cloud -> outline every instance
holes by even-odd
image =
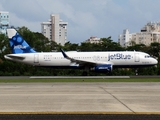
[[[24,26],[28,27],[31,31],[38,32],[36,31],[40,32],[41,27],[39,22],[34,21],[30,22],[27,21],[29,20],[25,20],[22,18],[16,17],[18,16],[12,13],[10,13],[10,18],[13,20],[10,20],[10,24],[11,26],[20,27]]]
[[[10,23],[15,26],[26,26],[31,30],[41,32],[41,22],[48,21],[50,14],[60,14],[60,17],[63,21],[68,22],[68,40],[72,42],[78,43],[82,42],[91,36],[104,37],[112,36],[113,41],[118,41],[118,35],[122,33],[124,29],[128,28],[132,32],[138,32],[146,23],[150,21],[158,21],[159,19],[158,10],[160,1],[154,0],[97,0],[45,0],[29,0],[25,1],[19,0],[13,0],[9,2],[6,0],[1,0],[0,9],[4,11],[8,11],[10,14]]]

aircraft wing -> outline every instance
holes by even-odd
[[[61,51],[63,55],[66,59],[68,59],[72,62],[76,62],[77,64],[82,65],[94,66],[100,64],[112,64],[113,66],[113,63],[111,62],[95,61],[91,60],[82,60],[69,57],[61,48]]]

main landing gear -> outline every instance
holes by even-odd
[[[138,73],[138,68],[136,68],[135,70],[135,74],[137,77]]]

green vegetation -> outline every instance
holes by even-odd
[[[96,78],[92,79],[88,78],[62,78],[64,79],[59,78],[56,78],[52,79],[0,79],[0,83],[32,83],[43,82],[41,83],[46,82],[44,83],[49,82],[160,82],[160,78],[104,78],[106,79],[100,78]]]
[[[160,47],[160,43],[153,43],[149,46],[146,46],[142,44],[132,44],[134,45],[126,48],[121,47],[118,43],[112,41],[111,37],[105,38],[101,38],[101,42],[98,44],[85,43],[77,44],[68,42],[63,46],[59,45],[52,41],[50,41],[44,36],[40,33],[30,31],[29,29],[25,27],[20,27],[22,28],[18,28],[18,31],[23,37],[30,45],[32,47],[37,51],[42,52],[40,51],[46,52],[55,51],[59,51],[61,47],[62,48],[66,51],[127,51],[134,51],[134,50],[138,51],[142,51],[147,53],[154,57],[159,61],[160,61]],[[40,76],[78,76],[82,75],[83,71],[83,70],[64,69],[44,68],[35,67],[33,66],[15,62],[4,59],[4,55],[7,54],[11,53],[11,51],[8,38],[4,35],[0,33],[0,76]],[[97,76],[102,75],[102,76],[107,75],[135,75],[135,69],[114,68],[112,73],[111,74],[105,73],[101,73],[91,72],[87,75],[93,76]],[[138,69],[138,74],[141,75],[160,75],[160,62],[159,62],[157,66],[158,67],[154,67],[142,68]]]

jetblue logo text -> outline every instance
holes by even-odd
[[[26,49],[26,46],[18,45],[13,47],[15,48],[13,49]]]
[[[131,59],[131,55],[124,54],[118,53],[114,54],[109,54],[108,57],[108,61],[113,60],[118,60],[127,59]]]

